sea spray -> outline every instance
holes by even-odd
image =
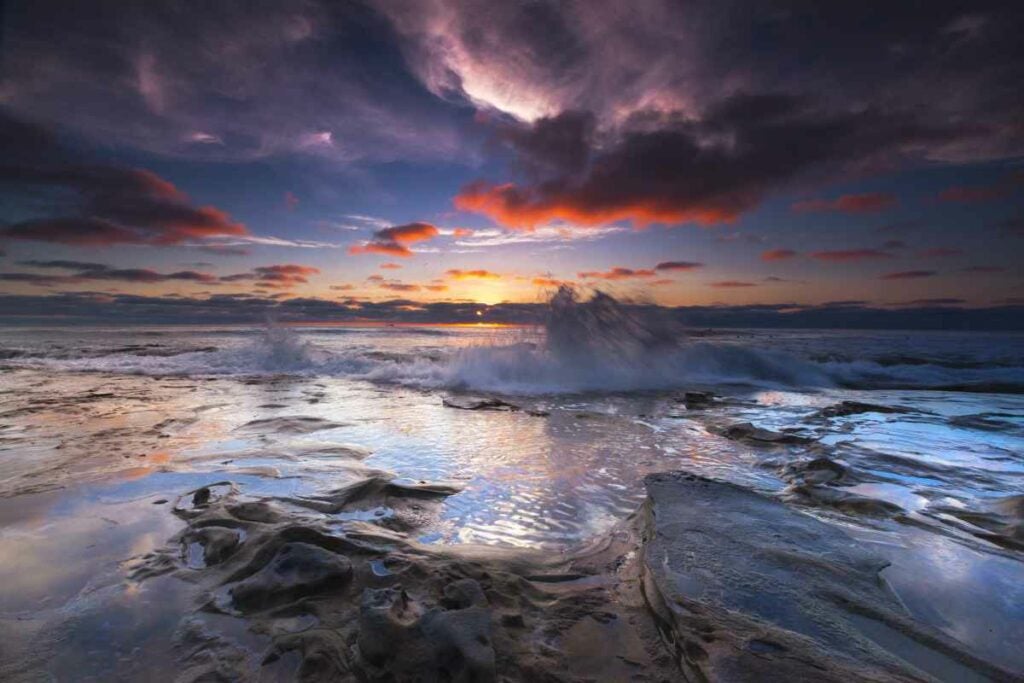
[[[1019,335],[928,333],[899,334],[859,331],[717,331],[709,336],[686,329],[672,309],[619,301],[606,293],[557,290],[533,328],[300,326],[206,327],[122,328],[115,336],[99,329],[85,331],[85,342],[69,345],[65,333],[31,330],[10,332],[0,366],[124,374],[251,377],[281,375],[335,377],[429,389],[447,389],[527,395],[681,389],[722,384],[802,390],[838,386],[850,388],[936,388],[1003,393],[1024,393],[1024,357]]]

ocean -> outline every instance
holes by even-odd
[[[607,532],[635,511],[644,498],[642,478],[653,471],[683,470],[749,487],[828,522],[877,549],[890,565],[882,574],[909,612],[1004,667],[1024,672],[1024,526],[1024,334],[833,330],[693,330],[636,318],[608,304],[555,310],[545,327],[320,325],[107,327],[11,327],[0,330],[0,612],[0,633],[25,672],[103,677],[140,676],[176,660],[173,635],[195,607],[187,583],[167,575],[144,581],[131,573],[133,560],[165,547],[183,524],[170,510],[197,488],[220,486],[339,524],[374,524],[435,545],[473,544],[561,552]],[[412,486],[441,482],[457,491],[435,507],[395,509],[384,503],[334,511],[308,502],[372,473]],[[220,627],[244,640],[257,638],[226,622]],[[180,562],[203,567],[186,545]]]

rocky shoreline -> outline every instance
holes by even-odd
[[[227,482],[187,493],[173,507],[187,527],[164,549],[139,558],[128,566],[134,582],[169,573],[196,586],[196,611],[181,622],[175,642],[181,665],[176,681],[297,679],[304,681],[500,681],[989,680],[1019,680],[1013,674],[980,660],[953,639],[912,619],[879,575],[886,563],[865,551],[840,529],[747,489],[681,472],[649,475],[646,501],[637,513],[588,545],[559,554],[471,545],[439,546],[415,542],[412,531],[438,510],[444,498],[458,490],[448,485],[391,481],[377,476],[315,498],[283,501],[248,499]],[[225,616],[237,618],[271,642],[255,669],[245,646],[218,632],[217,622]],[[384,521],[338,521],[329,514],[370,506],[391,508],[396,514]]]

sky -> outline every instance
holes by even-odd
[[[247,317],[275,310],[303,319],[448,321],[518,315],[563,283],[652,305],[682,307],[711,322],[749,315],[897,326],[918,316],[932,325],[1024,325],[1024,5],[1017,2],[809,2],[618,0],[380,0],[344,1],[8,0],[0,8],[0,320],[111,318],[130,321]]]

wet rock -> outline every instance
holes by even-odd
[[[500,411],[517,411],[521,409],[517,406],[497,398],[483,397],[445,397],[442,401],[443,406],[450,408],[475,411],[479,410]]]
[[[244,431],[256,431],[262,433],[303,434],[345,426],[344,424],[321,418],[309,416],[284,416],[280,417],[259,419],[248,422],[237,429]]]
[[[429,609],[399,588],[369,589],[364,591],[360,610],[358,646],[365,672],[371,680],[396,680],[485,682],[496,680],[495,654],[492,643],[490,611],[476,606],[453,610]]]
[[[984,431],[1007,432],[1013,433],[1022,431],[1022,425],[1018,422],[1019,418],[1013,415],[997,413],[980,413],[980,414],[957,416],[949,419],[950,424],[960,427]]]
[[[794,434],[776,432],[757,427],[750,423],[737,423],[726,427],[720,431],[721,435],[733,440],[740,441],[756,445],[800,445],[812,443],[812,439]]]
[[[280,520],[282,515],[279,509],[275,506],[269,503],[262,501],[248,501],[227,506],[227,510],[231,515],[240,520],[267,524],[274,523]]]
[[[351,579],[353,571],[351,562],[346,557],[336,554],[317,546],[299,542],[285,543],[267,565],[254,574],[240,582],[229,591],[235,605],[244,609],[262,609],[294,601],[309,595],[342,588]]]
[[[478,606],[487,607],[488,601],[480,584],[474,579],[467,578],[455,581],[444,588],[444,597],[446,606],[452,608],[462,608]]]
[[[190,530],[184,537],[185,543],[199,543],[203,549],[203,563],[207,566],[220,564],[234,554],[241,542],[241,534],[238,530],[224,527],[210,526]]]
[[[979,509],[968,509],[948,506],[938,507],[933,511],[954,517],[968,523],[967,531],[982,539],[1006,548],[1024,551],[1024,495],[1012,495],[985,502]]]
[[[211,497],[211,490],[207,487],[203,487],[194,492],[192,499],[192,503],[193,507],[202,507],[209,504]]]
[[[905,408],[888,406],[865,403],[857,401],[847,400],[834,405],[826,407],[819,412],[820,417],[842,417],[866,413],[895,414],[903,414],[913,412]]]
[[[672,648],[687,680],[760,681],[903,681],[933,678],[941,680],[1013,680],[1013,675],[981,661],[945,634],[910,619],[899,602],[879,579],[879,571],[888,563],[865,550],[839,528],[791,509],[778,501],[736,486],[684,473],[667,473],[647,476],[646,528],[642,556],[645,599],[659,620],[667,644]]]
[[[713,392],[703,391],[686,391],[682,397],[675,398],[678,403],[683,403],[688,410],[696,410],[710,407],[713,403],[715,398]]]
[[[291,503],[326,513],[334,514],[347,509],[365,509],[380,506],[391,508],[395,513],[406,512],[412,517],[420,517],[419,512],[426,512],[422,509],[426,503],[438,503],[445,498],[461,491],[462,487],[454,483],[415,481],[396,479],[386,475],[373,475],[321,495],[286,499]]]
[[[887,501],[857,494],[835,487],[810,484],[799,484],[788,488],[786,495],[787,500],[802,505],[831,507],[849,514],[873,517],[889,517],[904,513],[903,509],[897,504]]]
[[[783,471],[783,477],[790,481],[816,485],[836,483],[843,480],[847,475],[847,468],[840,463],[830,459],[822,457],[811,460],[787,464]]]

